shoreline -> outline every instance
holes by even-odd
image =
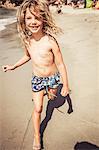
[[[10,18],[2,19],[0,19],[0,31],[2,31],[6,29],[8,25],[10,25],[16,22],[16,18],[14,17]]]

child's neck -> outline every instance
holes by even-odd
[[[33,36],[32,36],[35,41],[38,41],[46,34],[42,32],[39,33],[33,34]]]

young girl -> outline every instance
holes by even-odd
[[[47,0],[25,0],[21,5],[18,11],[18,29],[25,46],[25,54],[16,64],[12,65],[7,65],[3,66],[3,71],[5,72],[9,70],[13,70],[29,61],[31,58],[32,62],[32,70],[33,74],[32,81],[32,87],[34,104],[33,117],[34,132],[34,136],[33,149],[37,150],[41,149],[40,140],[40,121],[43,104],[43,100],[45,93],[45,91],[49,99],[53,99],[53,96],[57,96],[54,94],[56,94],[57,88],[60,82],[60,77],[61,77],[63,85],[61,92],[61,96],[65,96],[69,93],[68,86],[68,82],[66,69],[59,46],[57,42],[53,36],[50,35],[55,33],[57,33],[58,29],[55,25],[51,16],[48,5],[46,1]]]

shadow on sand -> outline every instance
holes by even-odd
[[[75,146],[74,145],[74,150],[99,150],[99,147],[91,143],[84,141],[82,142],[77,142]]]
[[[64,97],[60,94],[61,92],[62,86],[64,85],[60,84],[58,88],[57,93],[56,95],[58,96],[53,99],[55,100],[49,100],[47,106],[46,111],[46,115],[44,119],[41,123],[40,127],[41,141],[41,146],[43,150],[44,147],[43,142],[43,138],[44,132],[46,128],[48,123],[51,119],[54,109],[54,108],[58,108],[57,109],[63,105],[66,101],[66,99],[69,107],[67,113],[69,114],[73,112],[72,103],[71,99],[69,95],[69,94],[65,97]]]

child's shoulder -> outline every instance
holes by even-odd
[[[59,45],[55,37],[49,34],[47,34],[48,40],[52,48],[59,48]]]
[[[47,34],[48,39],[51,44],[57,44],[58,46],[58,43],[55,37],[49,34]]]

